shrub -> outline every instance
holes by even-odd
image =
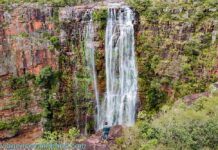
[[[36,83],[44,88],[49,89],[51,89],[52,86],[55,85],[60,74],[58,72],[54,72],[51,67],[46,67],[42,69],[39,75],[39,76],[36,77]]]
[[[50,41],[54,47],[54,48],[59,49],[60,47],[59,37],[55,36],[53,36],[49,39]]]
[[[75,139],[80,133],[80,131],[76,128],[72,127],[74,128],[69,129],[68,134],[71,140],[75,141]]]
[[[150,8],[151,4],[151,0],[127,0],[127,3],[135,9],[140,13],[142,13],[148,9],[149,6]]]
[[[122,145],[124,142],[124,138],[122,137],[117,138],[115,139],[115,143],[118,145]]]
[[[51,144],[66,143],[74,143],[76,138],[76,136],[77,138],[80,132],[79,130],[73,127],[74,128],[69,129],[68,133],[66,133],[62,131],[52,131],[54,132],[49,131],[45,131],[43,136],[42,138],[37,140],[37,143],[47,144]]]
[[[127,149],[154,150],[152,149],[187,149],[194,150],[205,149],[205,148],[213,150],[218,148],[218,108],[218,97],[216,96],[206,98],[202,98],[200,99],[192,105],[188,106],[181,102],[173,106],[171,110],[168,109],[155,117],[153,117],[153,120],[148,120],[146,115],[141,115],[140,119],[134,127],[130,129],[125,129],[124,140],[122,143],[122,147],[124,147]],[[120,147],[119,141],[116,145]],[[144,116],[144,119],[141,118]]]
[[[13,77],[9,79],[9,85],[11,89],[15,90],[20,88],[24,86],[26,82],[24,77]]]
[[[166,101],[167,96],[165,92],[161,90],[161,85],[156,81],[152,81],[150,86],[150,90],[149,88],[147,92],[147,96],[148,104],[147,102],[148,108],[151,112],[151,110],[157,110],[155,111],[159,110],[159,109]]]
[[[9,120],[5,121],[1,120],[3,121],[0,121],[0,130],[9,129],[17,129],[23,124],[32,123],[36,123],[40,121],[41,117],[41,115],[39,114],[33,115],[35,114],[28,114],[22,117],[17,118],[13,118]]]
[[[104,21],[102,22],[106,21],[107,17],[107,9],[101,9],[99,10],[95,10],[92,15],[93,16],[93,20],[96,21]]]
[[[217,97],[210,98],[204,98],[200,100],[190,107],[184,105],[180,105],[175,107],[170,111],[154,121],[152,126],[159,132],[158,136],[154,138],[158,138],[159,142],[171,148],[176,149],[191,149],[195,150],[200,149],[207,147],[212,149],[216,149],[218,145],[218,121],[217,112],[218,114],[217,108],[218,104]]]

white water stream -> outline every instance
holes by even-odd
[[[133,125],[135,121],[135,117],[137,97],[137,71],[135,57],[135,51],[134,28],[133,22],[134,20],[134,13],[129,7],[119,6],[114,5],[108,8],[108,15],[106,32],[105,41],[105,47],[106,69],[106,90],[105,99],[100,105],[95,66],[95,49],[93,45],[93,41],[94,33],[93,23],[92,19],[88,22],[86,29],[85,43],[86,51],[86,59],[92,75],[95,92],[97,112],[96,119],[97,129],[101,129],[106,120],[110,126],[117,125],[125,125],[129,126]]]
[[[96,117],[96,128],[98,129],[100,115],[99,113],[100,107],[99,99],[99,95],[97,83],[96,71],[95,64],[95,50],[93,42],[94,40],[94,29],[92,17],[92,11],[88,12],[90,16],[90,20],[88,22],[86,26],[85,37],[85,52],[87,65],[89,69],[91,77],[93,82],[94,90],[95,94],[96,106],[97,113],[95,119]]]
[[[137,73],[135,57],[135,52],[134,27],[133,23],[134,19],[134,14],[132,10],[128,7],[122,7],[120,8],[114,7],[108,9],[108,16],[106,34],[106,43],[105,47],[106,55],[106,76],[107,80],[106,82],[107,86],[106,93],[106,105],[105,118],[109,125],[125,125],[130,126],[134,124],[135,120],[135,116],[137,97]]]

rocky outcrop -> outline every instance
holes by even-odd
[[[85,149],[88,150],[107,150],[111,149],[112,145],[115,143],[115,139],[121,137],[123,134],[123,129],[125,128],[119,125],[112,127],[109,134],[109,140],[107,142],[102,140],[102,130],[99,131],[95,134],[91,136],[83,142],[82,143],[86,145]]]
[[[192,104],[197,100],[200,98],[212,96],[212,95],[217,93],[218,89],[218,84],[217,82],[213,84],[210,86],[210,87],[209,91],[201,93],[194,94],[190,95],[184,97],[183,100],[187,105],[191,105]]]
[[[198,99],[202,97],[206,97],[210,96],[210,92],[203,92],[205,93],[200,93],[187,96],[184,97],[184,101],[187,105],[191,105],[193,103]]]
[[[22,128],[24,129],[15,135],[17,136],[14,137],[14,134],[9,132],[7,132],[8,134],[6,139],[5,137],[3,141],[0,141],[1,144],[8,144],[6,143],[15,144],[35,144],[37,141],[37,139],[41,138],[42,134],[43,134],[43,130],[42,127],[34,125],[30,125]],[[6,133],[5,131],[4,135]],[[9,138],[12,137],[14,138]]]

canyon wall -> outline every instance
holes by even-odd
[[[39,105],[40,98],[38,90],[34,89],[32,81],[24,81],[22,77],[28,74],[39,74],[41,69],[48,65],[55,69],[58,69],[58,53],[53,50],[51,42],[46,38],[46,34],[51,36],[59,33],[55,29],[55,23],[51,21],[51,20],[54,15],[53,8],[48,6],[42,6],[31,4],[15,5],[17,4],[9,6],[5,5],[0,6],[0,43],[0,78],[1,92],[0,100],[1,108],[0,112],[1,120],[1,129],[6,132],[2,133],[0,139],[16,135],[20,128],[25,128],[25,119],[31,123],[36,121],[30,119],[32,117],[38,120],[37,117],[42,110]],[[28,101],[28,105],[25,101]]]
[[[80,128],[83,133],[92,133],[94,129],[95,99],[92,83],[87,68],[84,53],[84,27],[90,18],[87,12],[93,8],[93,17],[95,30],[96,34],[94,39],[94,43],[96,50],[96,68],[101,102],[104,98],[105,90],[105,62],[104,43],[107,15],[107,7],[106,3],[96,3],[88,5],[72,7],[57,7],[49,5],[27,4],[14,4],[10,6],[0,5],[0,108],[0,116],[1,118],[0,127],[2,138],[14,136],[28,126],[35,125],[41,126],[47,122],[47,125],[54,129],[61,130],[74,126]],[[149,5],[146,9],[136,12],[135,28],[137,61],[139,78],[138,76],[139,89],[138,91],[139,99],[138,108],[151,114],[158,110],[166,103],[173,103],[175,100],[191,94],[204,92],[217,78],[217,41],[218,23],[216,15],[217,10],[216,6],[210,6],[203,8],[199,5],[194,6],[197,8],[195,11],[193,6],[188,7],[184,1],[181,5],[167,4],[160,4],[155,7]],[[58,82],[51,83],[51,90],[44,86],[39,86],[35,83],[37,78],[43,77],[41,71],[48,66],[52,67],[53,72],[48,69],[44,72],[44,77],[49,71],[49,78],[54,77],[52,73],[59,72]],[[17,126],[8,125],[13,123]],[[133,9],[140,10],[134,7],[133,5]]]

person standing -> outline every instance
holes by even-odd
[[[102,139],[108,141],[109,134],[110,130],[110,128],[107,121],[106,123],[105,121],[104,126],[102,132],[103,132]]]

